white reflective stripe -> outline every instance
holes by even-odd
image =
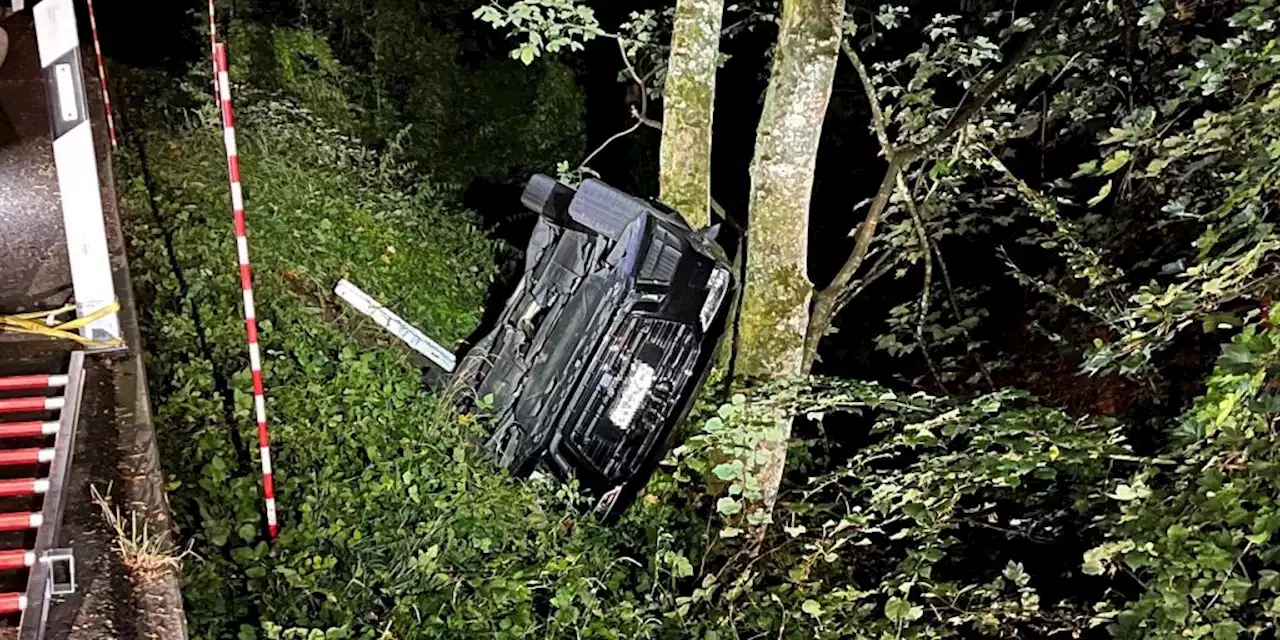
[[[234,210],[243,210],[244,206],[243,198],[242,187],[239,181],[235,181],[231,183],[232,202]]]
[[[234,156],[238,155],[236,146],[235,127],[228,127],[224,129],[224,139],[228,157],[229,156]]]
[[[25,0],[12,0],[12,7],[14,12],[18,12],[22,11],[25,7]]]
[[[36,555],[34,551],[26,551],[24,554],[24,565],[30,567],[35,565]]]
[[[34,481],[33,486],[34,493],[39,494],[46,493],[50,487],[50,481],[47,479],[39,479]]]
[[[246,238],[241,236],[237,238],[237,250],[239,262],[242,265],[248,265],[249,263],[248,246]]]
[[[56,421],[51,421],[47,422],[43,422],[41,426],[41,431],[43,435],[52,435],[57,433],[60,429],[60,423]]]
[[[48,378],[48,387],[65,387],[69,382],[69,375],[50,375]]]
[[[245,289],[243,292],[245,315],[247,319],[257,318],[252,290]]]
[[[276,506],[274,498],[266,498],[266,515],[268,524],[273,525],[277,524],[277,519]]]
[[[28,598],[25,594],[18,597],[18,604],[19,608],[25,611],[28,606]]]
[[[272,475],[271,456],[269,447],[260,447],[260,451],[262,472],[265,475]]]
[[[230,95],[229,77],[227,71],[219,71],[219,78],[218,76],[219,84],[220,94],[224,100],[230,100]]]
[[[41,463],[45,463],[52,462],[56,456],[54,448],[44,448],[39,450],[38,457],[38,461]]]
[[[254,343],[250,343],[249,348],[250,362],[252,371],[261,371],[261,361],[259,344]]]
[[[29,516],[29,527],[34,528],[40,527],[43,523],[43,518],[42,514],[38,513],[30,513]]]
[[[65,397],[49,397],[44,400],[45,410],[52,411],[61,410],[65,405]]]
[[[54,67],[57,98],[59,107],[59,115],[64,122],[72,122],[77,120],[80,116],[77,98],[78,89],[75,85],[72,74],[72,69],[70,63],[59,63]]]
[[[90,121],[86,120],[53,141],[53,146],[73,287],[78,315],[82,317],[98,311],[114,302],[116,298],[100,193],[98,168],[93,143]],[[121,338],[121,332],[117,315],[112,313],[80,329],[81,335],[92,338]]]
[[[41,67],[47,67],[55,60],[78,46],[79,38],[74,8],[72,0],[44,0],[33,8]]]
[[[255,410],[257,422],[261,424],[266,422],[265,400],[263,395],[255,395]]]

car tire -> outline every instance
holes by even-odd
[[[625,229],[638,218],[652,211],[652,207],[643,201],[617,190],[598,180],[587,180],[582,183],[568,209],[570,218],[575,222],[614,241],[620,240]]]

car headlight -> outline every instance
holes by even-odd
[[[609,414],[609,418],[615,425],[624,430],[628,428],[649,394],[655,379],[655,371],[653,367],[643,362],[633,362]]]
[[[728,287],[729,277],[728,272],[722,269],[714,269],[709,277],[707,285],[708,295],[700,312],[701,328],[705,331],[714,319],[720,307]]]

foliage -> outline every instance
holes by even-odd
[[[284,88],[297,101],[379,149],[393,143],[423,172],[444,183],[466,185],[477,179],[502,182],[524,180],[533,172],[551,172],[558,160],[580,158],[584,144],[584,96],[567,65],[548,61],[529,68],[479,50],[469,43],[465,17],[477,2],[422,3],[409,0],[379,0],[375,3],[328,0],[321,2],[253,2],[245,11],[259,22],[236,23],[241,38],[259,41],[256,50],[274,54],[254,56],[255,82],[264,88]],[[280,23],[297,12],[304,29],[260,26]]]
[[[1093,624],[1107,623],[1113,634],[1122,637],[1181,638],[1219,638],[1254,637],[1275,632],[1275,621],[1280,610],[1280,584],[1273,566],[1280,549],[1274,536],[1280,529],[1280,489],[1275,472],[1280,445],[1274,428],[1280,405],[1275,383],[1280,367],[1280,335],[1273,329],[1280,316],[1273,309],[1263,323],[1251,323],[1225,345],[1205,392],[1185,414],[1177,428],[1179,458],[1176,465],[1142,470],[1112,495],[1122,507],[1100,523],[1107,531],[1107,541],[1085,553],[1084,571],[1091,574],[1128,573],[1148,587],[1130,603],[1108,599],[1097,608]]]
[[[146,323],[158,424],[170,468],[178,474],[170,492],[179,523],[204,561],[189,565],[185,583],[192,629],[197,637],[253,637],[257,620],[341,629],[337,637],[372,637],[374,628],[400,634],[419,623],[414,611],[438,611],[462,588],[475,590],[435,633],[443,638],[468,629],[481,634],[528,623],[534,595],[514,573],[576,576],[577,566],[552,552],[577,543],[525,490],[511,485],[469,451],[475,425],[445,418],[399,350],[359,323],[327,293],[337,277],[347,277],[450,345],[473,327],[492,271],[489,246],[468,216],[444,203],[448,197],[427,187],[402,192],[396,166],[379,166],[374,155],[302,109],[241,91],[239,133],[257,279],[260,324],[276,451],[283,537],[271,551],[260,540],[258,475],[230,445],[214,378],[229,375],[234,389],[234,425],[248,426],[251,406],[234,268],[232,234],[226,222],[225,173],[219,134],[211,109],[189,114],[191,127],[144,132],[160,217],[153,217],[136,163],[124,191],[136,280],[147,301]],[[171,270],[165,242],[171,242],[182,280]],[[510,554],[488,566],[480,559],[498,550]],[[187,304],[194,305],[203,323],[197,326]]]
[[[453,343],[473,327],[491,271],[487,242],[439,186],[405,189],[415,174],[401,164],[390,133],[411,122],[405,152],[427,164],[454,153],[466,171],[501,173],[521,160],[492,150],[512,138],[543,160],[560,152],[543,134],[581,106],[567,70],[539,57],[598,36],[619,39],[630,63],[652,70],[664,12],[641,13],[607,34],[583,2],[531,0],[479,7],[478,17],[515,34],[516,53],[533,71],[492,59],[453,73],[462,39],[435,22],[444,11],[471,15],[476,5],[416,9],[387,1],[369,12],[336,0],[321,6],[337,56],[304,31],[268,30],[270,48],[240,47],[269,58],[259,91],[242,91],[242,138],[285,533],[274,550],[259,541],[257,473],[230,440],[218,379],[231,381],[233,424],[247,425],[250,410],[234,279],[218,138],[210,110],[151,117],[145,135],[155,189],[148,195],[134,164],[124,191],[136,280],[143,291],[154,394],[179,523],[205,561],[187,565],[185,595],[197,637],[968,638],[976,637],[1273,638],[1280,602],[1275,426],[1280,312],[1271,309],[1277,131],[1276,4],[1267,0],[1172,5],[1155,0],[1070,2],[1031,14],[981,1],[935,16],[919,3],[872,3],[849,24],[851,64],[866,58],[864,91],[854,91],[887,160],[903,151],[900,179],[885,183],[882,224],[845,296],[863,295],[877,284],[925,274],[922,287],[894,285],[882,347],[908,374],[893,382],[797,379],[716,399],[697,409],[694,428],[620,524],[606,530],[581,513],[572,488],[511,483],[472,450],[484,416],[452,416],[392,343],[363,327],[326,293],[335,278],[347,276],[438,337]],[[1000,384],[1069,380],[1046,352],[1094,373],[1145,377],[1151,389],[1142,411],[1109,419],[1094,405],[1074,413]],[[785,490],[767,528],[757,471],[768,462],[780,414],[799,418]],[[1233,333],[1212,371],[1186,364],[1185,401],[1161,384],[1178,352],[1191,351]],[[375,154],[353,137],[343,117],[377,128],[390,154]],[[408,42],[422,53],[386,75],[369,71]],[[1001,298],[1030,297],[1028,318],[1001,318]],[[516,96],[537,79],[546,111]],[[518,135],[499,114],[538,114]],[[461,86],[475,89],[476,110],[457,109]],[[484,153],[457,152],[461,140],[484,140]],[[1000,334],[1034,335],[1028,349]],[[235,62],[253,77],[257,54]],[[365,106],[370,116],[340,108],[345,100]]]

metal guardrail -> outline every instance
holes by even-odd
[[[43,640],[50,605],[54,596],[73,593],[75,589],[75,566],[71,550],[56,548],[62,517],[85,381],[85,352],[75,351],[70,354],[67,371],[42,375],[0,376],[0,391],[30,395],[6,399],[8,404],[0,405],[0,467],[32,469],[31,476],[0,480],[0,496],[15,498],[28,497],[42,501],[39,510],[0,513],[0,531],[24,533],[35,530],[35,539],[31,546],[0,550],[0,571],[27,571],[26,591],[17,593],[0,593],[0,614],[20,614],[19,640]],[[58,420],[4,420],[8,417],[43,416],[58,411]],[[52,390],[61,390],[61,396],[46,395]],[[51,437],[54,446],[45,447]]]

